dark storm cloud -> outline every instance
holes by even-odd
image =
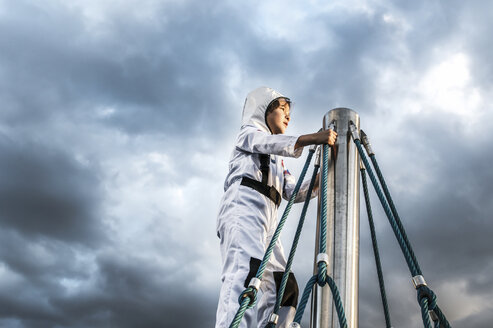
[[[493,197],[493,176],[488,164],[493,158],[487,151],[488,141],[471,136],[464,137],[461,130],[456,128],[461,126],[461,118],[454,115],[445,115],[438,113],[435,115],[427,115],[425,120],[422,115],[409,116],[403,124],[412,126],[413,130],[407,132],[404,155],[399,156],[398,170],[410,172],[408,178],[412,180],[417,171],[413,166],[418,166],[427,178],[422,182],[417,193],[402,189],[393,196],[424,275],[427,280],[438,295],[439,303],[449,317],[454,318],[455,313],[449,308],[449,314],[443,304],[451,304],[452,300],[440,298],[440,293],[450,294],[450,288],[456,289],[454,303],[460,304],[462,290],[456,288],[465,281],[465,297],[480,296],[489,297],[492,292],[493,281],[490,274],[493,263],[493,247],[489,240],[493,230],[491,219],[491,206],[488,200]],[[411,324],[409,315],[402,315],[403,311],[414,305],[414,292],[399,285],[410,277],[405,261],[386,219],[380,208],[378,200],[375,196],[373,201],[375,219],[385,277],[388,281],[388,292],[389,302],[394,307],[395,322],[407,325]],[[376,288],[368,288],[376,283],[376,273],[373,279],[363,275],[361,300],[364,305],[361,309],[371,318],[376,317],[368,327],[376,324],[380,319],[372,311],[382,313],[380,302],[376,308],[367,304],[374,304]],[[367,250],[362,252],[362,257],[374,257],[368,250],[370,246],[367,236],[362,235],[362,247]],[[374,272],[372,260],[362,261],[362,272]],[[366,215],[362,215],[363,230],[367,230]],[[486,316],[487,309],[477,317]],[[389,168],[389,163],[383,163],[386,167]],[[388,187],[393,190],[391,182]],[[386,151],[381,149],[380,154]]]
[[[77,242],[88,245],[98,241],[102,237],[101,228],[102,224],[99,217],[99,206],[102,195],[99,185],[99,179],[97,171],[94,167],[85,167],[74,159],[72,155],[34,142],[15,141],[3,135],[0,139],[0,206],[2,210],[0,216],[0,223],[4,229],[13,229],[23,235],[36,238],[45,237],[72,242]]]
[[[214,307],[209,296],[193,288],[189,282],[195,280],[188,273],[177,276],[177,272],[156,265],[151,258],[127,256],[111,255],[98,258],[98,278],[95,284],[88,290],[73,297],[56,297],[50,302],[64,315],[63,319],[67,320],[67,324],[74,327],[97,326],[134,327],[138,326],[153,327],[192,327],[199,326],[204,322],[212,322],[214,315]],[[183,272],[182,268],[177,268],[179,272]]]
[[[150,135],[170,158],[171,173],[156,162],[146,168],[164,188],[183,187],[193,178],[203,179],[196,189],[223,179],[210,175],[203,157],[217,155],[217,143],[237,131],[242,104],[232,94],[258,81],[294,94],[301,126],[313,117],[319,120],[321,106],[351,106],[367,117],[376,114],[377,82],[384,66],[419,75],[437,63],[435,49],[450,46],[452,52],[462,51],[470,57],[473,73],[472,84],[480,86],[485,93],[491,92],[490,10],[482,2],[402,2],[375,6],[371,12],[343,8],[307,14],[308,20],[324,30],[314,49],[271,33],[257,21],[262,7],[219,2],[143,3],[148,9],[145,18],[115,5],[99,13],[102,19],[93,21],[79,7],[54,3],[39,5],[18,1],[2,6],[0,25],[0,67],[1,131],[5,131],[0,140],[0,250],[3,277],[0,281],[0,325],[10,327],[140,327],[193,327],[213,325],[217,296],[198,288],[202,272],[212,269],[201,266],[196,244],[178,240],[173,225],[188,220],[180,212],[163,218],[167,229],[157,250],[152,248],[120,249],[119,232],[103,224],[108,215],[100,209],[105,201],[108,173],[94,162],[80,163],[74,154],[105,154],[105,160],[119,161],[117,150],[102,144],[87,145],[84,127],[94,126],[101,139],[116,129],[135,143],[134,149],[149,149],[148,140],[138,138]],[[491,293],[492,248],[487,242],[493,230],[489,220],[492,178],[487,165],[493,158],[483,152],[487,142],[455,141],[454,128],[461,123],[428,116],[423,121],[438,122],[438,129],[412,116],[402,127],[401,135],[388,144],[396,154],[403,155],[396,144],[410,138],[408,153],[415,154],[416,164],[432,177],[419,186],[419,193],[395,192],[395,199],[423,270],[440,298],[440,287],[457,280],[466,280],[467,296],[488,298]],[[406,265],[382,212],[376,219],[394,326],[419,326],[419,312],[412,287],[402,284],[410,281]],[[367,248],[362,250],[361,309],[362,327],[376,327],[384,323],[376,283],[371,276],[373,263],[367,235],[361,237]],[[453,323],[459,326],[486,327],[491,315],[485,310],[479,314]],[[412,157],[406,165],[386,166],[388,175],[409,169],[408,179],[413,172]],[[73,143],[60,150],[60,140],[67,140],[60,126],[69,126]],[[270,24],[289,24],[272,11]],[[183,238],[195,241],[204,231],[188,232]],[[385,14],[396,14],[397,24],[385,23]],[[231,86],[230,75],[239,75],[239,86]],[[213,213],[202,218],[214,222]],[[192,206],[203,207],[196,198]],[[188,155],[198,156],[193,162]]]
[[[48,119],[54,115],[67,115],[65,119],[90,119],[95,107],[111,107],[116,112],[104,122],[134,133],[176,133],[185,128],[189,131],[216,123],[216,132],[224,127],[229,117],[228,112],[220,114],[223,108],[230,106],[223,94],[225,87],[224,76],[228,68],[222,60],[223,50],[227,53],[228,41],[236,37],[236,31],[224,27],[234,19],[242,18],[226,14],[227,8],[217,10],[215,14],[209,11],[207,3],[196,4],[193,11],[185,4],[171,4],[157,5],[151,20],[138,20],[128,12],[123,18],[109,13],[106,21],[92,32],[78,10],[62,7],[50,8],[17,2],[10,7],[8,18],[1,21],[2,48],[7,50],[0,55],[0,62],[5,77],[2,82],[3,96],[9,105],[3,117],[11,124],[24,124],[30,120]],[[235,24],[241,35],[242,24]]]

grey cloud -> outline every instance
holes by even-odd
[[[101,232],[101,222],[99,216],[99,200],[104,196],[99,187],[99,177],[92,167],[87,168],[80,164],[69,154],[36,143],[13,141],[3,135],[0,140],[1,168],[0,204],[2,211],[0,222],[4,228],[12,229],[31,237],[45,237],[90,244],[99,240],[103,236]]]
[[[217,129],[224,125],[227,115],[219,115],[219,110],[227,105],[220,96],[223,85],[220,79],[224,71],[219,52],[215,55],[214,47],[208,45],[212,40],[207,36],[218,31],[222,34],[221,21],[213,25],[207,16],[198,12],[189,12],[186,6],[168,4],[157,10],[156,15],[163,11],[166,19],[145,22],[135,21],[130,13],[126,20],[110,16],[111,21],[107,23],[110,34],[108,38],[93,36],[85,27],[83,19],[76,11],[61,7],[54,11],[46,11],[38,7],[20,3],[10,11],[11,17],[3,23],[4,47],[10,49],[0,57],[1,64],[10,78],[16,76],[14,80],[4,80],[5,96],[11,105],[5,117],[10,124],[23,124],[35,118],[47,120],[53,115],[61,115],[68,119],[74,118],[69,113],[78,110],[80,118],[88,120],[94,107],[111,107],[115,110],[114,114],[102,122],[136,133],[155,131],[165,133],[197,128],[200,121],[219,122]],[[176,12],[171,17],[167,7]],[[20,25],[24,28],[16,29]]]
[[[166,282],[166,276],[173,273],[165,271],[148,259],[129,256],[118,256],[114,254],[109,257],[105,256],[98,258],[99,272],[98,282],[90,292],[70,298],[62,297],[53,300],[52,303],[64,313],[67,318],[71,318],[69,326],[82,327],[86,325],[129,327],[143,326],[150,327],[187,327],[198,326],[205,322],[211,322],[214,318],[214,305],[207,296],[197,292],[189,283],[186,276],[182,276],[179,280]]]
[[[109,173],[96,163],[116,157],[116,151],[101,144],[88,145],[76,130],[97,131],[102,139],[116,130],[134,145],[127,150],[150,150],[150,137],[171,158],[174,174],[159,170],[159,163],[146,167],[165,187],[185,185],[192,177],[201,179],[203,185],[223,182],[207,176],[205,164],[190,161],[190,155],[217,154],[216,143],[233,136],[238,127],[241,105],[231,94],[259,80],[294,95],[300,125],[305,125],[325,105],[353,107],[366,116],[376,115],[377,78],[381,67],[390,67],[418,75],[429,68],[435,45],[463,51],[472,58],[472,84],[480,86],[487,103],[491,86],[488,33],[490,13],[483,3],[403,2],[374,6],[372,14],[337,11],[310,15],[332,37],[319,41],[316,51],[308,51],[294,41],[262,32],[255,20],[259,9],[254,6],[204,2],[154,3],[149,18],[141,20],[133,12],[116,8],[105,13],[98,29],[92,30],[79,10],[58,4],[38,6],[18,1],[2,9],[0,27],[0,98],[2,102],[0,152],[0,225],[0,258],[8,273],[18,279],[10,288],[0,285],[0,325],[11,327],[72,327],[141,326],[192,327],[213,325],[217,295],[198,289],[202,261],[184,262],[199,255],[193,245],[163,231],[157,244],[166,265],[151,262],[156,249],[146,248],[128,252],[121,247],[118,232],[105,225],[106,184]],[[487,141],[452,142],[458,121],[431,115],[424,118],[409,117],[394,140],[385,142],[398,159],[411,159],[406,163],[385,164],[387,173],[410,172],[397,184],[412,181],[412,170],[425,170],[432,178],[419,185],[418,195],[400,190],[394,196],[423,270],[440,297],[440,289],[458,279],[466,280],[469,295],[487,299],[493,285],[490,277],[492,248],[487,242],[493,230],[489,220],[492,177],[487,166],[491,156],[482,151],[488,148]],[[383,213],[378,212],[377,225],[394,326],[419,326],[419,311],[412,288],[408,288],[409,273]],[[383,323],[368,237],[364,234],[362,255],[361,308],[362,327],[374,327]],[[452,324],[485,328],[491,315],[486,311]],[[386,13],[399,13],[412,28],[403,34],[397,27],[382,22]],[[104,152],[106,157],[84,164],[75,159],[76,150],[89,158]],[[80,282],[85,288],[71,295],[63,280]],[[239,86],[231,86],[227,76],[235,69],[241,69]],[[68,132],[54,126],[73,127],[71,144],[59,149]],[[168,228],[180,218],[181,212],[162,218]],[[200,214],[214,226],[214,213]],[[203,231],[194,231],[182,239],[193,239]],[[362,215],[362,234],[368,229]]]

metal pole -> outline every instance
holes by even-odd
[[[328,129],[331,125],[335,125],[335,130],[338,134],[337,142],[329,157],[327,192],[327,253],[330,259],[327,272],[334,280],[338,287],[343,304],[349,328],[358,328],[358,309],[359,249],[359,158],[355,144],[351,139],[349,125],[352,121],[359,130],[360,123],[358,114],[349,108],[335,108],[328,112],[323,118],[323,130]],[[332,328],[339,327],[337,314],[333,305],[331,291],[328,285],[322,287],[315,285],[312,299],[311,328]],[[320,222],[318,222],[315,255],[318,255]],[[319,190],[319,208],[318,212],[320,217],[320,203],[321,199]],[[314,272],[318,271],[315,263]]]

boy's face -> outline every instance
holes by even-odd
[[[267,123],[273,134],[284,134],[290,120],[290,105],[286,100],[282,98],[278,100],[280,105],[275,109],[269,113],[267,115],[266,119]]]

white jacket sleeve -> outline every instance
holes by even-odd
[[[251,153],[271,154],[289,157],[298,157],[302,155],[303,147],[296,149],[294,149],[298,137],[294,136],[289,136],[281,134],[277,134],[273,135],[258,129],[252,126],[244,126],[241,130],[237,141],[236,148],[243,151]]]
[[[282,163],[284,174],[284,178],[283,195],[282,195],[285,200],[289,200],[295,188],[296,184],[296,178],[290,174],[289,170],[285,166],[283,161]],[[302,183],[299,190],[294,202],[297,203],[305,201],[310,184],[311,176],[310,178]],[[318,183],[315,182],[315,186],[312,191],[311,198],[317,197],[318,193]]]

